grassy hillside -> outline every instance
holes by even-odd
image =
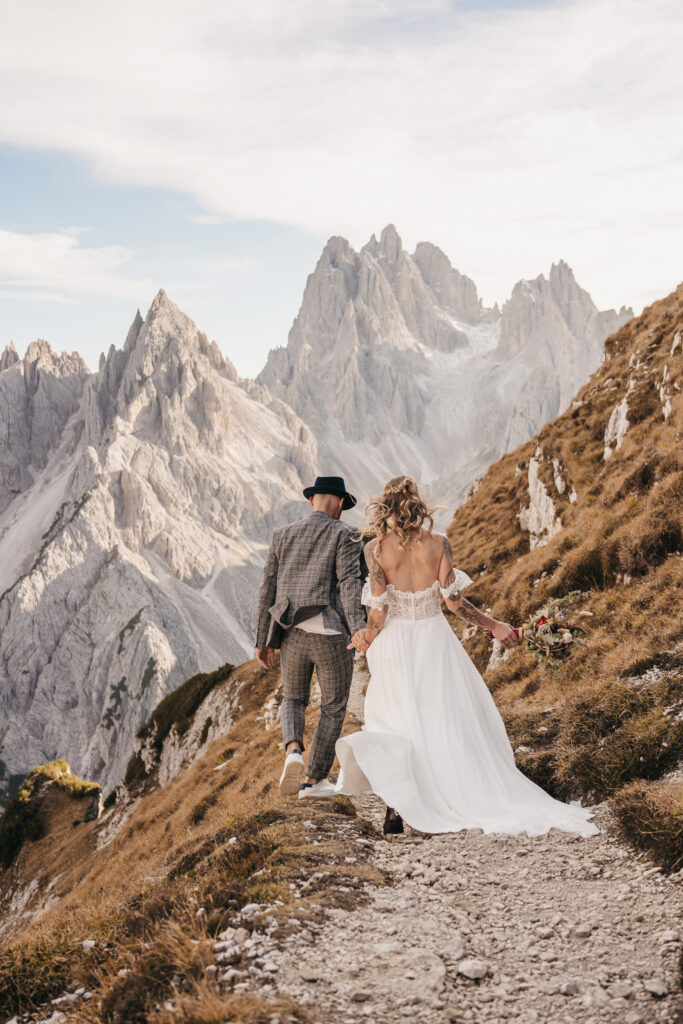
[[[132,757],[130,787],[97,821],[83,820],[74,797],[89,786],[59,770],[64,761],[32,773],[24,789],[45,797],[39,803],[39,827],[15,829],[16,821],[33,822],[18,812],[0,819],[13,839],[11,864],[0,871],[0,1020],[28,1012],[49,1018],[54,1008],[48,1002],[66,992],[86,988],[93,998],[68,1005],[68,1020],[112,1024],[239,1021],[249,1024],[277,1019],[292,1024],[309,1020],[307,1013],[286,999],[242,991],[205,969],[215,962],[214,942],[244,904],[280,902],[268,915],[277,921],[274,937],[284,935],[293,914],[314,931],[324,906],[352,906],[361,896],[365,879],[382,880],[361,862],[348,864],[349,843],[362,842],[371,827],[355,817],[352,805],[344,798],[306,806],[305,819],[318,830],[319,842],[311,846],[296,802],[282,801],[277,785],[282,759],[278,722],[267,728],[266,717],[281,683],[277,665],[265,674],[253,661],[187,681],[159,705],[140,735],[153,743],[173,729],[183,734],[207,693],[240,703],[230,730],[207,746],[198,759],[164,787]],[[264,930],[264,914],[256,914],[245,926]],[[309,885],[315,871],[326,878],[324,887]],[[246,949],[235,970],[247,970]],[[358,728],[351,718],[345,728]]]
[[[566,412],[531,440],[493,465],[456,513],[449,529],[455,561],[476,579],[467,596],[516,625],[556,613],[576,633],[563,658],[548,657],[521,645],[495,664],[487,637],[464,630],[459,619],[451,622],[485,677],[506,722],[520,768],[561,798],[609,799],[630,840],[651,850],[668,870],[683,867],[683,749],[683,620],[681,615],[683,475],[681,471],[681,366],[683,362],[683,284],[669,297],[652,305],[607,340],[603,363]]]

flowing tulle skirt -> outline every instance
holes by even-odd
[[[555,799],[518,770],[502,718],[485,683],[442,614],[424,619],[391,618],[366,654],[371,675],[365,702],[365,724],[362,730],[337,740],[336,749],[341,768],[337,790],[350,796],[373,791],[398,812],[411,827],[429,834],[477,828],[489,833],[541,835],[553,827],[588,837],[600,831],[589,819],[595,813],[577,801],[568,804]]]

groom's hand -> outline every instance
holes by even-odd
[[[255,656],[263,668],[267,670],[272,667],[274,659],[274,650],[271,648],[255,649]]]
[[[362,652],[367,651],[369,645],[366,639],[365,629],[358,629],[353,635],[347,649],[351,649],[354,648]]]

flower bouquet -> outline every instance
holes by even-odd
[[[523,626],[515,631],[539,657],[560,659],[567,656],[571,649],[572,644],[585,643],[585,632],[582,628],[570,623],[560,601],[555,599],[544,608],[539,610],[525,622]]]

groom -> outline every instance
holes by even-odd
[[[255,656],[264,668],[272,667],[275,648],[279,647],[283,690],[281,721],[286,757],[279,787],[283,795],[328,796],[336,791],[327,778],[335,756],[335,744],[340,734],[345,715],[353,669],[354,654],[348,647],[350,639],[360,651],[368,648],[365,639],[365,615],[361,600],[361,537],[340,521],[341,512],[357,504],[341,477],[318,477],[314,485],[303,490],[313,509],[305,518],[275,530],[266,561],[262,585],[259,592],[256,646]],[[314,666],[321,691],[321,715],[309,752],[305,778],[303,762],[305,713]]]

